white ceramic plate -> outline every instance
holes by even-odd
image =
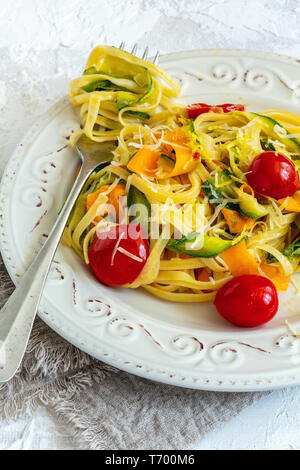
[[[39,309],[40,317],[67,340],[94,356],[121,369],[158,381],[193,388],[224,391],[244,391],[268,389],[300,383],[300,341],[287,331],[285,320],[289,320],[296,328],[300,312],[299,297],[292,286],[287,293],[280,294],[280,311],[270,323],[258,329],[238,329],[221,319],[212,304],[178,304],[159,300],[142,290],[112,289],[100,285],[80,259],[70,249],[60,246],[55,257]],[[68,192],[78,161],[76,156],[68,146],[67,136],[78,127],[78,119],[66,98],[47,112],[44,118],[31,129],[11,158],[3,176],[0,197],[0,233],[1,251],[8,271],[16,283],[45,239]],[[183,99],[187,102],[199,101],[211,103],[238,102],[246,103],[249,110],[258,111],[269,108],[278,108],[300,113],[299,99],[300,91],[300,61],[277,55],[249,51],[214,50],[183,52],[164,56],[161,60],[162,67],[181,82]]]

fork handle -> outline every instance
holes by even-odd
[[[70,213],[76,200],[79,195],[83,185],[90,174],[92,169],[83,163],[80,173],[55,224],[42,248],[30,266],[22,277],[20,282],[13,293],[0,312],[0,383],[10,380],[16,372],[19,367],[27,345],[47,275],[62,234]]]

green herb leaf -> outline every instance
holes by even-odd
[[[300,257],[300,237],[299,237],[284,250],[283,253],[286,257],[290,259],[294,259]]]

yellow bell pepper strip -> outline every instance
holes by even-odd
[[[125,185],[122,183],[118,183],[114,188],[108,195],[108,203],[112,205],[113,205],[118,220],[119,210],[119,199],[120,197],[125,195]],[[99,194],[108,190],[109,189],[109,185],[103,185],[100,189],[88,195],[86,199],[86,210],[88,211],[94,203],[96,200]],[[104,217],[100,216],[96,216],[94,220],[94,222],[98,223]]]
[[[298,191],[292,196],[280,199],[277,201],[280,205],[281,208],[291,212],[300,212],[300,191]]]
[[[243,239],[241,242],[235,245],[224,251],[219,255],[225,262],[233,276],[237,276],[245,274],[255,274],[260,275],[258,267],[259,267],[258,263],[250,253],[247,248],[246,244]]]
[[[241,233],[246,227],[246,230],[251,229],[255,222],[255,220],[246,216],[241,215],[239,212],[229,209],[225,208],[221,210],[231,233],[235,234],[236,233]]]
[[[290,279],[290,275],[287,276],[281,273],[280,269],[278,265],[273,265],[262,263],[260,266],[265,275],[273,282],[275,286],[278,291],[286,291],[288,288]]]

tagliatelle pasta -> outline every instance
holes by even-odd
[[[71,136],[71,145],[83,133],[95,142],[116,141],[116,147],[111,164],[97,168],[87,181],[74,207],[63,236],[64,242],[88,263],[90,246],[98,234],[126,221],[138,220],[146,234],[150,251],[144,266],[135,280],[123,286],[130,288],[144,287],[147,291],[159,297],[176,302],[201,302],[213,299],[217,290],[231,278],[236,260],[227,255],[233,246],[242,257],[244,249],[260,275],[268,276],[276,271],[277,288],[287,285],[286,280],[280,284],[280,275],[288,277],[299,270],[300,248],[299,236],[300,228],[297,194],[290,201],[257,194],[248,182],[247,176],[250,166],[258,154],[269,151],[282,154],[293,163],[297,172],[300,166],[300,117],[284,111],[272,110],[256,114],[245,111],[243,106],[228,105],[210,106],[201,103],[200,112],[194,107],[193,114],[177,99],[180,94],[180,86],[159,67],[113,47],[99,46],[92,51],[83,75],[70,83],[70,98],[73,105],[79,109],[82,127]],[[138,219],[130,211],[134,203],[144,207],[144,216]],[[117,187],[122,194],[117,213],[111,209],[116,207],[115,195]],[[139,256],[126,254],[138,263]],[[90,194],[93,201],[92,205],[86,205]],[[268,264],[273,265],[273,271],[264,267]]]

